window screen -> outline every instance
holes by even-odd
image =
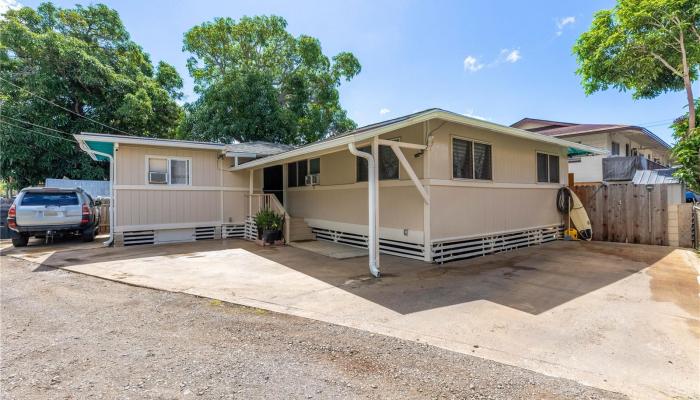
[[[167,159],[163,158],[164,159],[156,158],[149,158],[149,172],[167,173]]]
[[[189,170],[189,160],[184,160],[170,159],[170,184],[186,185],[190,183]]]
[[[307,160],[297,161],[298,180],[297,181],[299,186],[304,186],[306,181],[305,182],[305,178],[308,172],[308,164]]]
[[[612,142],[612,155],[619,155],[620,153],[620,147],[619,143],[616,142]]]
[[[548,155],[543,153],[537,153],[537,182],[548,182]]]
[[[399,162],[397,156],[389,146],[379,146],[379,180],[399,179]]]
[[[549,155],[549,182],[552,183],[559,183],[559,156]]]
[[[379,173],[378,171],[379,180],[384,180],[399,179],[399,162],[397,157],[389,146],[379,146],[379,158],[378,163]],[[357,182],[368,181],[368,165],[366,160],[360,157],[356,157],[357,161]],[[357,149],[360,151],[366,152],[371,154],[371,145]]]
[[[473,179],[472,156],[472,142],[455,138],[453,138],[452,155],[453,178],[466,179]]]
[[[79,201],[77,193],[71,192],[64,193],[26,192],[23,196],[21,203],[22,206],[60,206],[79,205]]]
[[[491,145],[475,142],[474,143],[474,175],[475,179],[488,180],[492,180],[492,168]]]
[[[289,163],[287,166],[288,170],[287,179],[288,177],[288,187],[297,187],[298,183],[297,176],[297,164],[298,163],[294,162],[293,163]]]
[[[361,157],[356,157],[357,179],[358,182],[368,181],[368,165],[367,160]],[[371,154],[371,147],[369,146],[358,148],[359,151],[369,153]]]
[[[320,158],[314,158],[316,159],[311,159],[309,160],[309,164],[310,174],[319,174],[320,172]]]

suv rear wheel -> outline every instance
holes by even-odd
[[[94,241],[95,237],[95,229],[93,228],[89,228],[83,231],[81,236],[83,242],[90,242]]]
[[[27,245],[29,237],[26,235],[22,235],[18,234],[12,236],[12,243],[14,247],[23,247]]]

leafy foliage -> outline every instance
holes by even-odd
[[[653,98],[665,92],[685,90],[688,109],[688,136],[695,131],[695,109],[692,85],[700,72],[700,2],[696,0],[619,0],[614,9],[599,11],[595,16],[590,30],[582,34],[573,49],[578,59],[579,67],[577,72],[582,78],[582,84],[587,94],[613,87],[622,91],[632,90],[634,98]]]
[[[587,94],[610,88],[615,88],[623,91],[632,90],[634,98],[653,98],[664,92],[684,89],[683,77],[674,73],[664,64],[664,61],[678,71],[682,70],[682,61],[677,38],[682,30],[685,35],[687,52],[690,63],[693,67],[690,72],[692,80],[697,79],[700,62],[700,36],[696,38],[693,29],[700,29],[700,4],[695,0],[619,0],[617,6],[610,10],[603,10],[596,13],[590,30],[581,35],[574,48],[579,64],[577,72],[582,78],[582,84]],[[673,18],[679,18],[683,24],[677,26]]]
[[[82,179],[99,179],[105,176],[105,167],[93,162],[73,143],[37,133],[61,136],[61,133],[47,131],[20,121],[25,121],[69,133],[85,131],[113,131],[54,106],[13,85],[23,88],[74,112],[130,134],[154,137],[173,137],[184,112],[175,101],[181,97],[182,79],[171,65],[161,62],[154,68],[149,56],[131,40],[116,11],[102,5],[61,9],[50,3],[43,3],[35,10],[28,7],[8,11],[0,22],[0,78],[0,112],[2,120],[0,124],[0,178],[8,181],[12,187],[18,188],[39,183],[47,177],[68,177]],[[71,139],[70,135],[63,135],[64,139]]]
[[[187,106],[187,117],[180,134],[202,140],[228,142],[234,139],[238,141],[261,140],[297,144],[312,142],[331,134],[347,131],[356,127],[339,104],[338,87],[343,79],[349,80],[360,72],[361,67],[354,55],[343,51],[330,59],[323,54],[320,43],[316,38],[304,35],[294,37],[286,31],[287,22],[279,16],[242,17],[238,22],[228,18],[218,18],[195,27],[185,34],[183,50],[193,54],[188,61],[188,68],[195,81],[195,91],[201,95],[197,101]]]
[[[696,128],[694,134],[686,135],[688,128],[688,116],[686,112],[686,115],[679,117],[672,126],[676,142],[672,150],[672,154],[676,163],[680,166],[674,175],[686,184],[693,191],[700,193],[700,128]],[[696,108],[700,107],[700,99],[696,99]],[[700,126],[700,118],[696,117],[696,126]]]
[[[268,209],[260,209],[255,216],[255,220],[257,229],[261,232],[265,230],[280,230],[284,222],[284,216],[277,214],[273,211]]]

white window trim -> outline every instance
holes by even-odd
[[[541,185],[551,185],[555,184],[560,185],[562,177],[561,170],[561,164],[558,167],[559,171],[559,182],[550,182],[549,169],[549,156],[555,156],[559,158],[560,164],[563,157],[559,154],[545,151],[536,150],[535,155],[535,183]],[[538,169],[537,159],[537,154],[542,154],[547,155],[547,182],[541,182],[538,180],[537,167]],[[567,161],[568,163],[568,156]]]
[[[451,179],[457,181],[464,181],[487,182],[494,182],[494,160],[493,143],[458,135],[450,135],[449,152],[449,166]],[[453,159],[454,152],[453,149],[454,139],[472,142],[472,166],[471,164],[473,178],[460,178],[454,176]],[[478,143],[488,145],[491,149],[491,179],[479,179],[475,178],[474,151],[474,143]]]
[[[190,157],[162,156],[160,155],[145,155],[145,183],[147,186],[158,187],[168,186],[183,187],[187,187],[192,186],[192,158]],[[166,173],[167,177],[167,183],[163,184],[158,184],[150,183],[149,178],[149,160],[153,158],[154,159],[165,159],[166,161],[167,169]],[[188,184],[175,184],[171,183],[171,160],[182,161],[188,161]]]

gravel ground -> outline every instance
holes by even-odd
[[[617,399],[625,396],[581,385],[573,381],[549,377],[530,371],[417,343],[372,334],[348,328],[187,295],[139,288],[55,269],[4,256],[0,258],[1,320],[0,382],[3,399],[52,398],[168,398],[295,398],[361,398],[404,399],[419,398],[562,399]]]

